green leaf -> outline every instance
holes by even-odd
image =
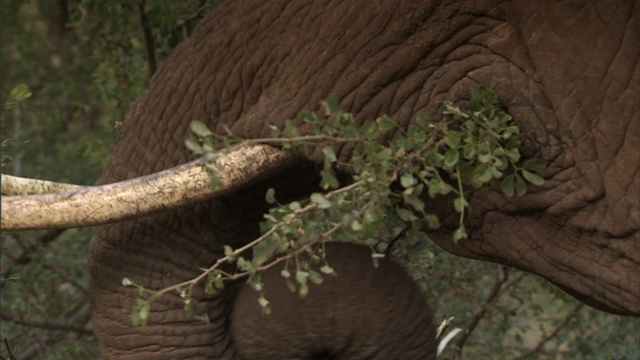
[[[185,301],[184,306],[184,311],[187,316],[195,316],[196,314],[196,313],[193,309],[193,303],[190,301]]]
[[[263,287],[263,284],[259,275],[259,273],[254,273],[249,277],[248,282],[251,287],[255,290],[258,291],[262,291]]]
[[[229,257],[234,256],[234,250],[231,246],[227,245],[224,245],[224,252],[226,257]]]
[[[333,114],[336,110],[338,106],[337,98],[333,97],[329,97],[324,101],[322,103],[324,110],[327,115]]]
[[[364,215],[364,220],[368,223],[374,223],[380,221],[383,215],[384,216],[381,212],[380,208],[375,207],[371,207],[366,210],[366,211]]]
[[[211,281],[209,281],[205,283],[204,290],[206,294],[212,295],[217,293],[217,291],[215,287]]]
[[[437,195],[440,193],[440,180],[434,178],[429,181],[428,187],[428,191],[429,197],[433,199]]]
[[[292,293],[296,292],[296,288],[295,284],[291,281],[287,279],[285,282],[287,287]]]
[[[283,269],[280,273],[282,277],[287,278],[287,279],[290,278],[291,274],[287,269]]]
[[[282,132],[282,136],[286,138],[294,138],[299,137],[299,134],[298,129],[293,123],[290,119],[286,119],[284,123],[284,126]]]
[[[218,154],[213,152],[204,152],[203,157],[203,161],[204,159],[205,163],[212,164],[214,164],[216,161],[218,157]],[[205,149],[204,151],[206,151]]]
[[[526,181],[527,180],[530,183],[537,186],[540,186],[544,184],[545,180],[541,177],[536,174],[525,169],[522,170],[522,175]]]
[[[309,273],[305,271],[299,270],[296,273],[296,281],[300,284],[306,284],[307,280],[309,276]]]
[[[207,138],[206,140],[205,138],[202,144],[202,148],[204,152],[208,152],[211,153],[215,152],[215,146],[211,140],[212,139]]]
[[[336,189],[340,186],[340,184],[337,178],[334,173],[331,169],[323,169],[325,170],[321,170],[321,180],[320,185],[323,190]]]
[[[486,164],[484,163],[489,163],[493,158],[492,154],[488,153],[483,153],[485,154],[480,154],[478,157],[478,161],[481,163]]]
[[[271,239],[260,242],[253,247],[253,256],[252,261],[255,266],[259,266],[263,264],[279,251],[279,244]]]
[[[473,89],[471,98],[468,103],[466,107],[466,110],[470,112],[476,112],[481,110],[482,106],[482,96],[477,89]]]
[[[298,201],[294,201],[290,203],[289,204],[289,209],[293,211],[297,211],[301,209],[301,206],[299,202]]]
[[[476,172],[478,180],[479,181],[483,184],[487,183],[491,180],[493,176],[489,165],[485,163],[483,163],[476,168]]]
[[[150,308],[148,303],[146,302],[139,308],[138,315],[140,319],[141,319],[143,323],[146,323],[146,321],[148,318],[150,314]]]
[[[414,186],[417,182],[417,181],[414,176],[410,173],[406,173],[401,176],[400,181],[401,185],[405,188],[408,188]]]
[[[503,173],[495,166],[490,166],[489,169],[491,174],[493,178],[498,179],[502,177]]]
[[[383,148],[382,150],[378,152],[377,156],[377,160],[381,162],[384,162],[390,160],[393,154],[393,153],[392,149],[388,148]]]
[[[515,135],[519,134],[519,129],[517,126],[513,125],[503,129],[502,136],[503,139],[508,139]]]
[[[252,262],[248,260],[244,257],[243,256],[239,256],[237,259],[238,268],[242,270],[243,271],[254,271],[255,269]]]
[[[206,124],[200,121],[196,120],[195,120],[191,122],[190,127],[191,131],[197,136],[202,138],[212,136],[213,134],[209,129]]]
[[[19,84],[11,90],[9,95],[4,104],[4,108],[8,110],[13,108],[17,103],[22,102],[26,100],[32,96],[32,92],[31,92],[26,84]]]
[[[472,120],[466,120],[464,123],[463,127],[466,128],[470,135],[474,134],[476,129],[476,125],[474,121]],[[473,138],[472,136],[465,139],[470,139],[466,141],[468,141]]]
[[[427,136],[423,128],[416,124],[412,124],[409,129],[408,133],[408,137],[411,138],[412,142],[413,142],[417,144],[422,144],[427,141]]]
[[[337,275],[334,270],[333,268],[326,264],[320,268],[320,271],[325,274],[330,275]]]
[[[520,154],[517,148],[513,148],[515,149],[505,149],[505,153],[506,155],[512,163],[515,163],[519,161],[520,159]]]
[[[410,211],[404,208],[398,207],[396,207],[396,213],[401,220],[407,222],[411,222],[418,218]]]
[[[350,227],[352,230],[357,232],[362,230],[363,228],[361,223],[356,219],[355,219],[351,221]]]
[[[384,115],[380,117],[379,116],[376,120],[377,125],[378,123],[378,128],[380,132],[384,134],[385,133],[396,126],[395,122],[388,116]]]
[[[332,205],[330,201],[322,194],[318,193],[314,193],[310,196],[310,200],[318,206],[318,208],[323,209],[327,209],[331,207]]]
[[[318,272],[310,270],[309,273],[309,280],[315,284],[320,284],[323,282],[323,278],[322,277]]]
[[[427,214],[425,218],[430,229],[438,229],[440,228],[440,224],[438,216],[433,214]]]
[[[261,307],[267,307],[269,305],[269,301],[263,296],[261,296],[258,298],[258,302]]]
[[[379,135],[377,123],[373,121],[365,121],[362,126],[361,128],[361,132],[364,136],[365,139],[369,141],[373,141],[377,139]]]
[[[452,149],[456,149],[460,143],[461,139],[460,132],[458,131],[454,131],[450,130],[452,131],[447,131],[445,138],[448,146]]]
[[[307,296],[309,292],[309,288],[308,287],[305,282],[305,284],[301,284],[301,285],[298,291],[299,296],[302,297],[302,298]]]
[[[502,182],[502,192],[508,197],[512,197],[515,193],[515,181],[516,177],[515,173],[510,175],[506,176]]]
[[[464,211],[464,208],[470,206],[464,197],[458,197],[454,199],[454,207],[456,212],[461,213]]]
[[[220,277],[213,281],[213,285],[215,288],[216,289],[224,289],[224,279],[221,277]]]
[[[318,122],[318,117],[316,113],[314,112],[310,112],[303,111],[299,112],[297,117],[303,121],[303,122],[311,124],[314,124]]]
[[[515,175],[515,188],[516,194],[520,196],[525,194],[527,192],[527,188],[524,179],[519,175]]]
[[[428,127],[430,118],[428,114],[422,113],[418,113],[415,118],[415,122],[414,123],[418,126],[423,129],[425,129]]]
[[[203,153],[203,149],[199,142],[197,138],[193,137],[189,137],[185,142],[186,147],[192,152],[197,155],[201,155]]]
[[[328,146],[327,146],[323,148],[322,151],[323,152],[325,161],[327,161],[331,163],[335,162],[337,160],[335,152],[333,148]]]
[[[269,204],[274,204],[277,202],[275,198],[275,189],[273,188],[269,188],[266,193],[265,196],[265,201]]]
[[[420,212],[424,209],[424,203],[422,199],[418,196],[419,194],[415,193],[417,194],[407,195],[403,195],[403,199],[405,203],[409,205],[414,209]],[[414,189],[416,188],[411,188]]]
[[[463,154],[464,158],[468,160],[473,159],[476,155],[477,153],[475,145],[471,143],[468,143],[463,146]]]
[[[465,229],[464,227],[460,227],[456,229],[453,234],[453,239],[456,244],[459,240],[467,238],[467,234]]]
[[[534,173],[539,173],[545,169],[546,167],[546,162],[536,159],[527,159],[522,166],[522,168],[530,171]]]
[[[447,150],[445,154],[445,158],[444,160],[445,166],[452,168],[453,167],[458,163],[459,157],[459,153],[457,149],[458,148],[452,148],[448,150]]]

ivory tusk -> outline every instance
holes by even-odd
[[[106,185],[80,188],[75,190],[52,194],[23,196],[2,196],[0,230],[18,230],[93,226],[121,221],[172,209],[194,203],[236,190],[250,183],[295,165],[299,160],[295,157],[269,145],[244,143],[217,152],[218,157],[214,166],[216,175],[221,185],[214,189],[209,188],[210,178],[201,159],[170,169],[143,177]]]
[[[26,195],[47,194],[78,190],[86,187],[85,186],[35,179],[25,178],[11,175],[1,174],[0,183],[0,193],[3,195]]]

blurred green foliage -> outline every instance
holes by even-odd
[[[394,246],[394,256],[405,264],[424,290],[438,320],[454,316],[451,326],[473,331],[463,344],[459,344],[463,335],[455,337],[439,359],[541,359],[568,360],[572,359],[595,360],[632,360],[640,358],[640,319],[608,314],[586,306],[540,277],[515,269],[493,263],[459,258],[446,252],[423,236],[411,234]],[[462,351],[458,353],[456,345],[463,345]]]
[[[150,75],[149,48],[158,65],[183,38],[189,34],[198,20],[212,5],[204,0],[182,1],[160,0],[148,1],[72,0],[63,1],[3,0],[0,15],[0,99],[4,102],[18,84],[26,84],[33,96],[9,109],[0,108],[0,167],[3,173],[83,184],[95,184],[116,140],[116,124],[126,119],[129,106],[146,88]],[[454,316],[453,325],[468,329],[475,323],[474,330],[464,345],[462,357],[468,359],[514,359],[529,353],[528,359],[640,359],[640,323],[638,319],[610,315],[588,308],[539,278],[494,264],[467,260],[449,255],[425,239],[410,236],[395,247],[396,256],[404,261],[423,287],[439,321],[446,316]],[[19,359],[91,359],[97,356],[97,344],[91,333],[86,265],[90,229],[62,231],[57,230],[1,234],[1,256],[0,301],[1,331],[0,356],[9,357],[8,343]],[[442,359],[458,358],[455,348],[456,338]],[[148,23],[141,21],[141,5]],[[151,40],[145,36],[145,27],[152,35]],[[536,348],[548,336],[548,341]]]
[[[182,1],[160,0],[149,1],[71,0],[3,0],[0,15],[0,100],[9,106],[0,109],[0,168],[3,173],[88,185],[95,184],[117,138],[117,123],[125,120],[131,103],[146,89],[150,76],[150,52],[154,63],[159,64],[183,38],[189,34],[201,16],[212,7],[211,1]],[[19,359],[89,359],[97,357],[98,346],[92,334],[89,316],[88,278],[86,267],[91,229],[61,230],[1,234],[0,322],[1,326],[0,358],[9,358],[8,344]],[[25,89],[32,93],[30,98],[24,100]]]

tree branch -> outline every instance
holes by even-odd
[[[11,322],[15,324],[32,327],[40,328],[48,330],[59,330],[67,332],[72,332],[77,333],[81,335],[93,335],[93,331],[83,326],[80,326],[74,323],[59,322],[53,321],[39,321],[27,319],[23,319],[4,313],[0,313],[0,319]]]
[[[36,239],[35,244],[31,244],[17,257],[8,257],[4,265],[0,271],[0,275],[4,278],[8,278],[11,274],[14,266],[21,265],[25,265],[29,263],[32,259],[31,255],[36,251],[38,247],[44,246],[48,244],[54,240],[59,236],[67,230],[65,229],[54,229],[46,232],[42,235]]]
[[[8,359],[11,360],[17,360],[17,359],[9,342],[8,338],[5,338],[4,340],[4,344],[7,350],[8,354]],[[6,358],[0,355],[0,359],[3,360],[7,359]]]
[[[176,21],[174,27],[179,28],[184,28],[188,22],[197,19],[201,17],[204,12],[212,6],[211,1],[212,0],[206,0],[208,1],[203,1],[203,3],[196,11],[196,12],[190,15],[180,19]]]
[[[54,267],[46,263],[42,266],[47,269],[61,278],[62,280],[67,282],[74,286],[77,289],[86,295],[90,295],[88,289],[77,281],[71,277],[65,274],[58,270]]]
[[[534,348],[527,352],[515,358],[514,360],[520,360],[528,358],[538,353],[543,346],[548,342],[558,335],[562,329],[563,329],[567,326],[569,322],[577,313],[584,305],[583,303],[578,303],[569,313],[560,325],[550,334],[541,340]]]
[[[65,338],[65,335],[70,332],[69,329],[52,329],[43,336],[39,336],[35,338],[28,344],[24,346],[18,351],[16,351],[16,357],[20,359],[33,359],[40,358],[42,353],[48,351],[46,349],[54,346]],[[78,303],[71,311],[67,311],[61,316],[68,320],[67,324],[75,324],[76,328],[82,329],[81,333],[70,331],[84,336],[93,336],[90,320],[90,304],[87,300]],[[0,319],[4,319],[1,314]],[[27,326],[33,325],[21,324]]]
[[[157,62],[155,52],[156,47],[151,24],[146,14],[146,0],[138,0],[138,8],[140,19],[140,23],[142,27],[145,41],[145,46],[147,57],[148,69],[149,75],[149,79],[151,79],[155,73],[157,69]]]
[[[500,297],[502,287],[508,279],[509,275],[509,268],[505,266],[501,266],[501,271],[496,278],[482,306],[472,318],[470,324],[455,343],[456,353],[454,358],[459,359],[461,358],[462,350],[466,342],[480,321],[484,316],[489,307],[490,304]]]

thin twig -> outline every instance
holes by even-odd
[[[540,351],[544,345],[555,337],[567,326],[569,322],[578,312],[582,308],[584,304],[579,302],[567,315],[561,324],[552,332],[547,336],[540,341],[534,348],[527,352],[514,359],[516,360],[520,360],[528,358],[534,355]]]
[[[344,223],[340,222],[331,227],[330,229],[319,235],[312,241],[302,246],[298,249],[284,256],[282,256],[272,261],[267,264],[260,267],[256,268],[257,271],[263,271],[268,269],[283,261],[296,257],[304,251],[314,245],[320,243],[324,240],[329,238],[337,231],[345,225]],[[251,274],[251,271],[244,271],[246,272],[237,273],[232,276],[231,279],[235,280]],[[366,203],[358,212],[360,215],[366,211],[370,207],[371,203]]]
[[[269,230],[259,237],[234,251],[231,255],[222,257],[215,262],[215,264],[208,268],[196,277],[178,284],[162,289],[154,293],[149,299],[150,301],[174,290],[194,286],[207,277],[212,272],[220,267],[231,259],[236,257],[263,241],[272,234],[280,227],[291,224],[296,218],[302,214],[309,212],[317,208],[317,204],[311,203],[303,208],[295,211],[285,220],[274,225]],[[350,191],[362,185],[364,181],[358,181],[342,188],[329,192],[325,197],[330,198],[342,193]],[[258,270],[265,270],[279,262],[298,254],[318,241],[304,245],[299,249],[292,253],[277,259],[271,264],[258,268]],[[342,223],[338,223],[335,227],[317,237],[321,240],[329,236],[343,226]],[[250,274],[248,272],[234,274],[229,279],[234,280]]]
[[[8,338],[5,337],[4,342],[6,348],[8,353],[8,359],[11,360],[17,360],[17,359],[9,342]],[[6,359],[0,355],[0,357],[2,360]]]
[[[24,249],[22,253],[17,257],[8,259],[0,271],[0,276],[7,278],[11,275],[14,267],[18,265],[25,265],[29,263],[32,259],[32,255],[39,247],[44,246],[50,243],[67,230],[68,229],[54,229],[46,232],[42,235],[36,239],[35,243],[30,245]]]
[[[49,264],[45,263],[42,266],[52,272],[58,276],[64,281],[68,282],[81,292],[85,294],[85,295],[89,295],[89,292],[87,288],[77,281],[71,277],[65,274]]]
[[[244,142],[252,143],[281,144],[288,144],[293,143],[300,144],[304,144],[304,142],[315,143],[322,142],[345,143],[354,142],[361,143],[365,141],[361,138],[348,138],[338,137],[322,134],[317,135],[310,135],[300,136],[288,138],[269,138],[247,139],[243,139]]]
[[[157,69],[157,62],[155,52],[156,47],[152,27],[148,18],[146,14],[146,0],[138,0],[138,8],[140,19],[140,23],[142,27],[145,41],[145,46],[147,57],[148,69],[149,75],[149,79],[151,79],[155,73]]]
[[[202,13],[212,6],[211,1],[212,0],[207,0],[204,4],[199,7],[194,13],[190,15],[180,19],[176,21],[174,26],[177,28],[184,28],[184,27],[188,22],[196,19],[202,16]]]
[[[455,344],[456,351],[455,358],[461,358],[462,350],[466,342],[480,321],[484,316],[490,304],[494,302],[500,296],[502,287],[509,277],[509,270],[507,266],[502,266],[501,271],[496,278],[481,308],[471,320],[471,323],[458,339]]]
[[[0,313],[0,319],[11,322],[15,324],[32,327],[40,328],[48,330],[61,330],[67,332],[72,332],[77,333],[83,335],[93,335],[93,331],[82,326],[72,323],[67,323],[51,321],[40,321],[25,319],[18,318],[8,314]]]

